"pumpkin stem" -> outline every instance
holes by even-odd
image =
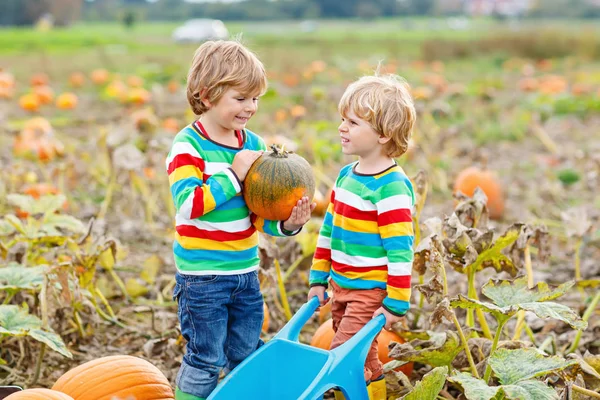
[[[273,144],[270,146],[272,151],[271,156],[278,158],[287,158],[289,153],[282,148],[284,147],[279,148],[279,146],[275,144]]]

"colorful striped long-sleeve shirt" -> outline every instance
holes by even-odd
[[[397,164],[375,175],[366,175],[355,172],[356,163],[343,167],[333,189],[331,199],[321,228],[309,278],[311,286],[318,285],[326,286],[329,278],[341,287],[349,289],[370,289],[379,288],[387,290],[387,296],[383,302],[383,307],[395,315],[405,315],[409,308],[414,233],[411,214],[415,199],[412,184],[401,168]]]
[[[258,269],[259,264],[258,249],[258,230],[272,236],[288,236],[297,233],[283,230],[283,221],[274,221],[266,220],[251,213],[248,208],[241,193],[242,185],[231,168],[235,155],[243,149],[256,150],[266,150],[266,145],[259,136],[248,130],[238,132],[240,147],[231,147],[220,144],[210,139],[199,123],[199,121],[189,125],[176,135],[166,161],[166,167],[169,178],[170,190],[176,209],[176,232],[173,247],[175,262],[178,271],[183,274],[196,275],[225,275],[246,273]]]

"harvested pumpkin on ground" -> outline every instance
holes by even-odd
[[[320,326],[315,333],[311,341],[310,345],[314,347],[320,348],[325,350],[329,350],[334,337],[333,323],[332,319],[329,319]],[[384,364],[385,364],[393,360],[388,355],[389,352],[388,347],[390,341],[401,343],[405,343],[405,340],[393,332],[383,329],[382,330],[378,337],[378,352],[379,360]],[[408,376],[411,375],[413,368],[413,363],[412,362],[403,365],[395,370],[401,371]]]
[[[258,216],[270,220],[286,221],[290,216],[293,208],[301,198],[305,196],[312,200],[315,192],[315,181],[310,164],[303,158],[297,154],[285,151],[273,144],[271,151],[267,151],[255,161],[249,170],[245,179],[243,192],[246,203],[251,211]]]
[[[155,366],[146,360],[136,357],[125,355],[117,355],[99,358],[85,363],[68,371],[57,380],[52,389],[65,393],[78,400],[109,400],[113,399],[164,400],[174,400],[174,394],[169,382],[162,372]]]
[[[468,167],[459,173],[455,180],[454,187],[454,193],[459,191],[468,196],[473,196],[476,188],[478,187],[484,192],[488,199],[487,204],[490,218],[494,219],[498,219],[502,217],[504,210],[504,194],[499,181],[496,177],[494,173],[488,170],[482,170],[476,167]]]

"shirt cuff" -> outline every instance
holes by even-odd
[[[302,227],[295,231],[289,231],[287,230],[283,227],[284,221],[279,221],[279,224],[278,224],[280,232],[284,235],[287,236],[294,236],[298,234],[302,229]]]

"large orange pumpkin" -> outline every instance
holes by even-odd
[[[14,393],[3,399],[5,400],[74,400],[71,396],[61,392],[53,390],[40,388],[36,388],[34,389],[29,389],[22,391]]]
[[[333,323],[332,319],[329,319],[320,326],[315,333],[311,341],[310,345],[316,347],[327,350],[329,350],[334,336]],[[393,332],[383,329],[382,330],[378,337],[378,354],[380,361],[384,364],[393,360],[388,355],[388,346],[391,340],[392,341],[400,343],[405,343],[405,340]],[[413,362],[400,366],[397,370],[402,372],[409,376],[411,375],[413,368]]]
[[[283,221],[289,218],[293,208],[302,197],[306,196],[313,200],[315,189],[315,181],[310,164],[299,155],[285,151],[273,145],[270,151],[266,151],[250,168],[245,179],[243,192],[246,203],[251,211],[257,215],[266,219]]]
[[[57,380],[52,389],[63,392],[78,400],[109,400],[117,398],[122,399],[149,400],[174,400],[174,395],[168,380],[159,369],[146,360],[128,355],[117,355],[99,358],[83,364],[67,372]]]
[[[490,218],[494,219],[498,219],[502,217],[504,209],[504,195],[500,183],[494,174],[488,170],[482,170],[476,167],[468,167],[459,173],[455,180],[454,187],[455,192],[459,191],[468,196],[472,196],[478,186],[486,195],[488,199],[487,204]]]

